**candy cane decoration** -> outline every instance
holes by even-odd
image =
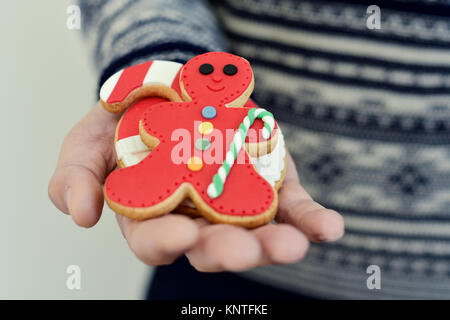
[[[234,136],[231,144],[229,150],[226,155],[225,160],[217,172],[213,177],[212,183],[208,186],[207,191],[208,196],[213,199],[221,195],[223,191],[224,185],[231,169],[234,164],[238,154],[244,143],[247,136],[248,130],[257,117],[264,122],[264,126],[262,130],[262,135],[265,140],[269,139],[274,128],[275,123],[273,114],[262,108],[251,108],[246,116],[240,124],[238,129]]]
[[[129,105],[124,102],[131,93],[138,91],[150,86],[158,86],[174,92],[181,102],[181,93],[179,87],[179,79],[180,71],[183,65],[176,62],[160,60],[153,60],[136,65],[120,70],[110,77],[102,86],[100,92],[100,98],[105,109],[114,112],[121,112]],[[139,121],[145,108],[139,110],[133,109],[125,112],[117,131],[115,146],[117,158],[120,160],[122,165],[126,167],[134,165],[140,162],[150,150],[142,141],[139,132]],[[140,97],[135,94],[135,99],[127,102],[130,104]],[[157,93],[149,96],[154,97],[158,96]]]
[[[171,97],[164,96],[164,98],[172,98],[169,100],[176,100],[181,101],[179,89],[179,74],[183,65],[172,61],[157,60],[153,60],[136,65],[120,70],[110,77],[102,86],[100,90],[100,99],[103,105],[108,111],[117,113],[122,111],[134,102],[146,94],[137,94],[144,91],[143,89],[154,86],[163,87],[171,90],[165,93]],[[132,92],[136,92],[133,98],[129,98]]]

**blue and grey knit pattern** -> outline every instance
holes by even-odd
[[[382,30],[366,29],[366,5],[348,5],[343,2],[230,0],[220,7],[219,13],[228,33],[233,50],[249,59],[254,68],[256,80],[254,98],[260,105],[270,109],[281,122],[289,148],[296,162],[303,185],[318,202],[342,212],[346,223],[346,235],[338,243],[313,245],[305,260],[295,265],[262,268],[246,274],[250,277],[319,297],[338,298],[450,298],[450,292],[450,140],[450,24],[442,12],[450,12],[450,7],[444,7],[438,15],[418,13],[417,7],[409,11],[400,11],[395,6],[382,8]],[[371,264],[379,265],[382,273],[382,290],[368,290],[366,269]]]
[[[215,1],[215,10],[232,51],[247,58],[253,66],[256,82],[253,98],[263,107],[273,112],[283,129],[290,150],[296,162],[303,185],[318,202],[343,213],[346,224],[346,234],[342,240],[328,244],[313,244],[306,258],[298,264],[260,268],[243,275],[308,295],[331,298],[450,298],[450,9],[450,1],[376,1],[381,8],[381,30],[369,30],[366,26],[366,9],[371,2],[355,1],[232,0]],[[204,1],[111,1],[109,5],[89,3],[102,13],[99,21],[88,23],[96,61],[103,73],[111,66],[127,65],[126,56],[144,59],[153,54],[170,59],[183,59],[197,53],[184,48],[224,49],[224,42],[214,15]],[[373,263],[382,269],[381,290],[368,290],[366,268]],[[152,51],[159,45],[170,41],[190,45]],[[140,55],[139,48],[149,49]]]
[[[142,61],[160,58],[184,63],[192,57],[207,51],[224,51],[224,40],[215,16],[207,2],[203,0],[192,1],[188,0],[154,0],[150,1],[134,0],[79,0],[82,16],[83,31],[92,52],[95,65],[101,73],[100,83],[102,83],[117,70]]]

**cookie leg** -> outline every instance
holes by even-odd
[[[180,183],[173,181],[167,174],[168,171],[177,171],[176,166],[162,170],[147,157],[144,161],[134,166],[117,170],[110,174],[105,183],[105,198],[109,206],[118,213],[133,219],[145,219],[162,215],[171,211],[184,199],[186,191]]]
[[[224,185],[223,193],[218,197],[209,201],[209,205],[216,211],[211,215],[214,221],[221,222],[238,224],[243,226],[250,227],[266,223],[273,219],[276,211],[277,198],[273,188],[256,170],[247,160],[245,164],[234,165]]]

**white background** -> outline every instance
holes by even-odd
[[[81,31],[71,31],[66,28],[66,10],[69,3],[65,1],[6,1],[2,3],[0,24],[1,44],[0,56],[1,120],[0,132],[2,139],[0,143],[0,299],[20,298],[25,299],[88,299],[92,298],[109,299],[126,299],[141,298],[148,283],[150,268],[141,264],[129,249],[116,224],[113,213],[106,207],[98,225],[91,229],[83,229],[76,226],[70,217],[58,212],[49,201],[47,194],[47,185],[55,167],[60,146],[66,133],[92,106],[96,98],[97,78],[91,67],[87,49],[82,40]],[[81,291],[71,291],[66,288],[66,267],[72,264],[80,265],[81,271]]]

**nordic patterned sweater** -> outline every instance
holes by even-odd
[[[336,243],[312,245],[307,257],[297,264],[259,268],[243,274],[259,281],[320,298],[450,298],[450,0],[423,0],[375,1],[381,10],[381,29],[369,29],[366,24],[369,15],[366,11],[371,2],[357,1],[233,0],[217,1],[213,4],[202,0],[133,0],[87,1],[81,0],[82,26],[99,72],[99,85],[120,68],[151,59],[163,59],[185,62],[193,56],[208,51],[228,51],[248,58],[254,70],[256,85],[253,97],[258,104],[272,111],[280,123],[304,186],[318,202],[343,214],[346,225],[346,235]],[[369,290],[367,286],[367,267],[375,264],[381,268],[381,289]]]

